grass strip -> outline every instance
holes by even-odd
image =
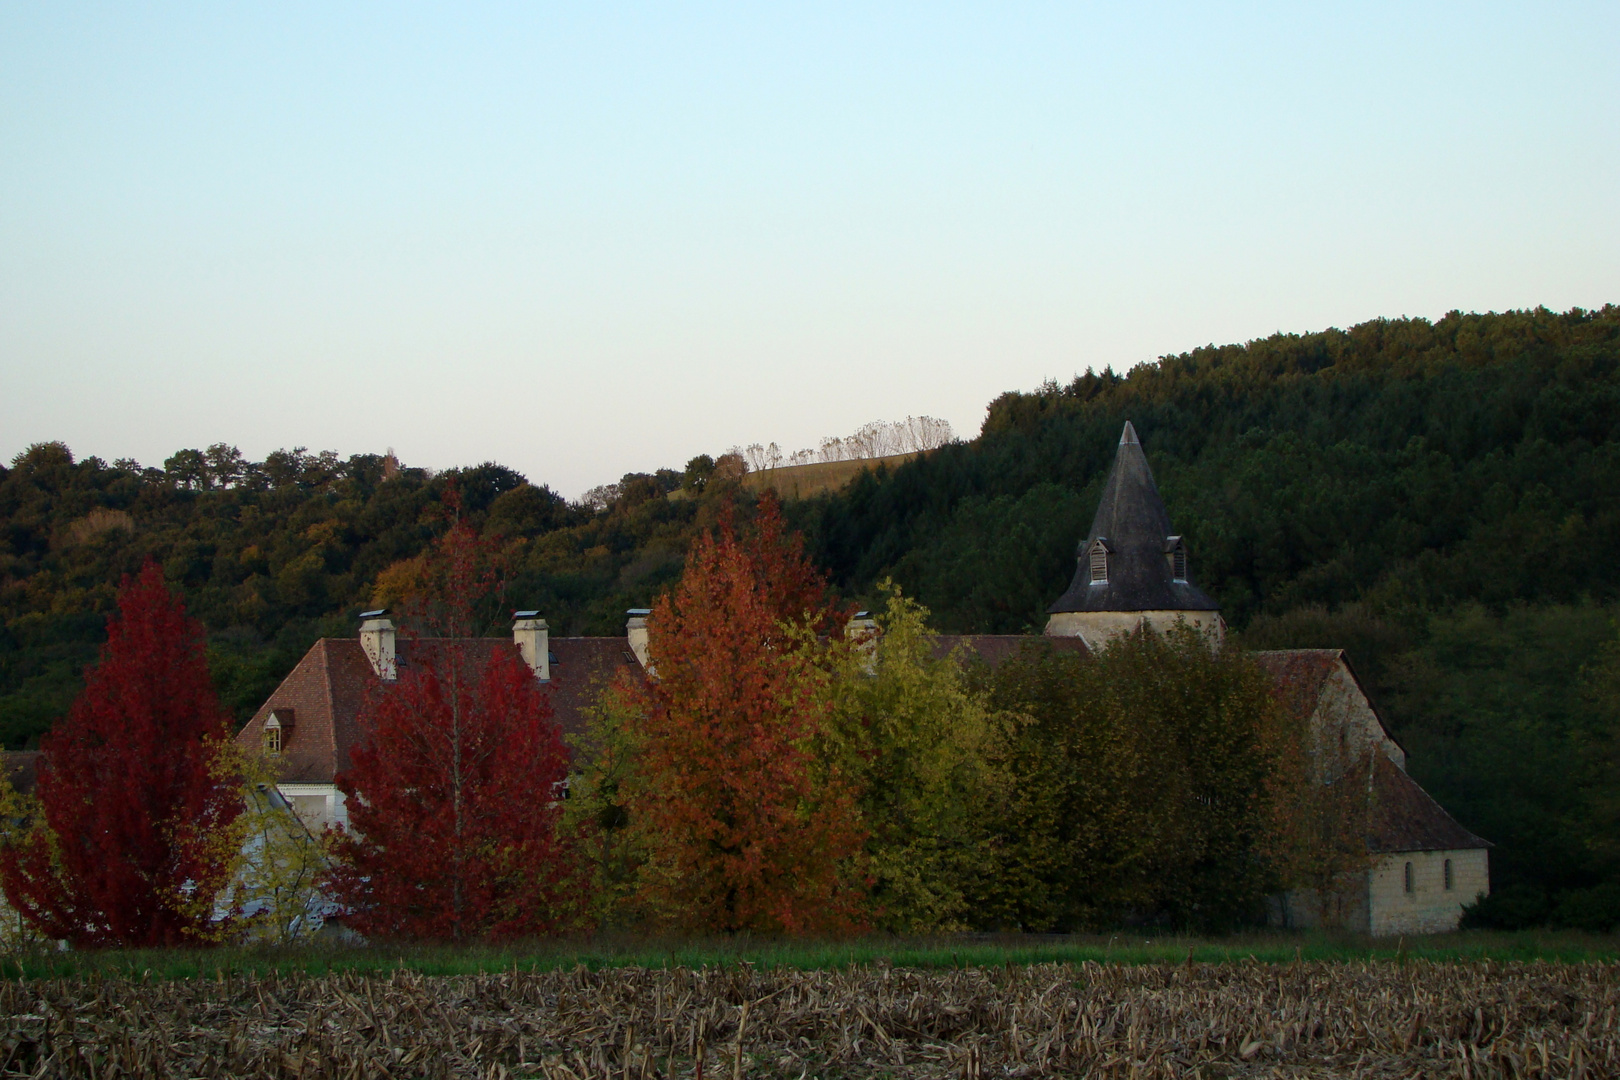
[[[1620,936],[1528,931],[1515,933],[1469,932],[1413,938],[1371,938],[1313,933],[1273,933],[1214,938],[1140,935],[981,935],[930,938],[868,937],[838,941],[761,939],[742,936],[722,939],[663,939],[604,935],[586,939],[561,939],[494,946],[485,944],[374,945],[306,944],[299,946],[87,951],[27,950],[0,955],[0,977],[32,979],[111,977],[167,980],[272,975],[383,974],[401,970],[436,976],[633,967],[654,969],[751,967],[810,971],[877,966],[924,969],[1005,967],[1045,963],[1095,963],[1132,965],[1324,962],[1500,962],[1541,960],[1569,963],[1620,961]]]

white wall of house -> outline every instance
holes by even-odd
[[[279,791],[311,832],[318,836],[329,826],[349,827],[349,818],[344,795],[331,783],[282,783],[277,785]]]
[[[1488,853],[1486,849],[1402,852],[1380,855],[1369,873],[1368,898],[1370,932],[1376,936],[1446,932],[1458,929],[1463,906],[1489,892]],[[1446,863],[1451,863],[1451,887],[1446,887]]]

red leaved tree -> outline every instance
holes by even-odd
[[[654,679],[620,688],[630,700],[637,756],[627,801],[630,819],[647,860],[641,871],[640,900],[666,921],[687,929],[800,933],[849,931],[860,925],[863,894],[853,864],[863,840],[851,782],[820,751],[831,721],[816,633],[841,622],[823,581],[783,525],[774,498],[766,498],[751,535],[740,540],[730,522],[694,543],[678,586],[657,603],[647,623]]]
[[[499,586],[499,557],[463,523],[457,523],[433,549],[423,575],[433,588],[413,605],[417,628],[448,631],[447,637],[407,639],[397,680],[377,686],[358,717],[363,734],[349,768],[335,781],[348,800],[351,829],[335,838],[340,862],[330,877],[333,896],[353,911],[350,923],[367,937],[415,939],[508,938],[546,933],[563,925],[571,908],[572,850],[559,831],[558,785],[566,776],[568,756],[535,676],[511,643],[468,636],[478,625],[477,610]]]
[[[136,579],[125,578],[98,663],[86,672],[85,685],[67,717],[41,742],[44,755],[36,791],[43,819],[19,844],[0,855],[0,877],[10,904],[46,935],[84,946],[172,946],[199,939],[207,932],[215,895],[229,880],[231,852],[210,841],[240,813],[241,795],[218,766],[231,732],[209,678],[201,629],[166,586],[160,568],[150,561]]]

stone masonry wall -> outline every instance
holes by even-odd
[[[1392,853],[1378,858],[1371,871],[1369,885],[1370,932],[1374,935],[1417,934],[1445,932],[1457,929],[1463,906],[1489,891],[1487,850],[1481,849]],[[1452,864],[1452,889],[1444,889],[1444,864],[1449,859]],[[1412,891],[1406,890],[1406,865],[1412,866]]]

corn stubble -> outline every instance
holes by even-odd
[[[9,1076],[362,1077],[543,1077],[549,1080],[842,1076],[955,1077],[1082,1075],[1150,1078],[1180,1076],[1596,1077],[1620,1075],[1620,964],[1399,964],[1062,965],[933,971],[868,967],[831,971],[632,968],[435,977],[402,971],[390,975],[262,976],[154,983],[120,978],[0,983],[0,1074]]]

